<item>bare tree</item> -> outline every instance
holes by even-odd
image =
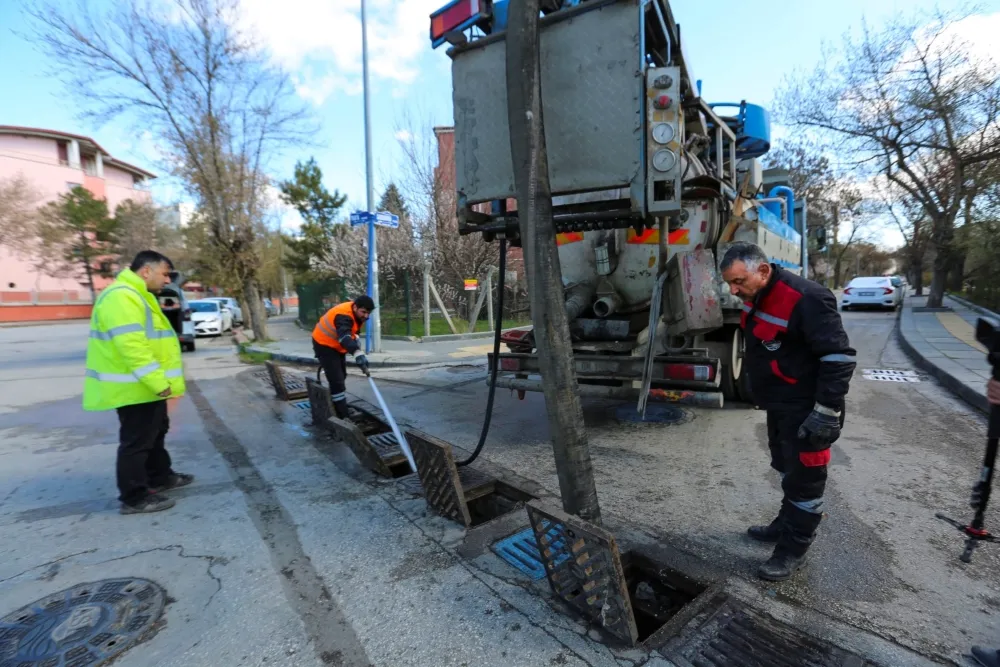
[[[103,120],[125,115],[155,134],[164,148],[171,168],[198,202],[207,222],[206,244],[212,249],[219,270],[239,286],[255,336],[264,339],[268,333],[256,282],[259,263],[255,233],[260,216],[269,158],[286,146],[307,137],[304,108],[295,101],[295,93],[287,74],[269,64],[264,54],[239,27],[239,0],[123,0],[97,15],[82,1],[75,12],[53,4],[39,4],[29,11],[37,40],[59,66],[56,72],[86,105],[86,115]]]
[[[397,134],[405,159],[400,187],[413,209],[415,235],[419,237],[424,258],[431,263],[433,275],[443,299],[454,302],[462,299],[461,285],[464,279],[481,277],[487,268],[496,264],[498,255],[497,242],[485,243],[480,235],[459,236],[457,222],[457,200],[454,157],[446,153],[439,156],[434,134],[427,131],[428,124],[418,127],[411,116],[405,114],[397,124]]]
[[[154,248],[158,243],[157,234],[158,229],[156,208],[149,203],[126,200],[117,206],[114,213],[114,217],[117,223],[117,265],[122,268],[127,268],[137,253],[145,249]]]
[[[896,19],[877,32],[865,24],[859,37],[845,35],[838,54],[828,53],[812,75],[791,79],[780,97],[784,117],[797,126],[809,128],[838,137],[842,149],[856,159],[856,167],[884,176],[926,218],[934,257],[934,271],[928,305],[939,306],[942,301],[956,221],[976,185],[973,174],[981,165],[1000,159],[1000,133],[996,122],[1000,113],[1000,72],[994,62],[976,55],[976,50],[953,29],[957,20],[965,17],[938,13],[929,21]]]
[[[41,197],[24,177],[19,174],[11,178],[0,181],[0,245],[21,256],[30,254],[37,233],[36,228],[37,217],[36,208]]]

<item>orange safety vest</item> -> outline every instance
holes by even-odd
[[[337,315],[345,315],[349,317],[352,323],[351,338],[357,339],[360,326],[353,314],[353,301],[348,301],[331,308],[318,322],[313,331],[312,336],[315,341],[324,346],[332,348],[343,354],[348,354],[347,350],[344,345],[340,342],[335,321]]]

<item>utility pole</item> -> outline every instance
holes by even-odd
[[[506,47],[506,78],[511,152],[517,195],[521,235],[530,296],[531,312],[561,494],[564,510],[600,526],[601,518],[580,400],[575,390],[577,382],[570,343],[569,325],[565,310],[560,264],[556,246],[541,103],[538,23],[540,11],[539,0],[510,0]]]
[[[366,0],[361,0],[362,49],[365,140],[365,151],[367,190],[367,212],[375,213],[371,128],[368,55],[366,11]],[[371,315],[367,325],[366,352],[380,352],[380,312],[378,280],[377,236],[373,219],[369,223],[369,264],[368,291],[375,304],[375,310]]]

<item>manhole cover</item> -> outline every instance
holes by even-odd
[[[906,383],[918,383],[922,381],[919,376],[915,371],[888,369],[863,369],[863,379],[875,381],[901,382]]]
[[[618,406],[615,410],[615,418],[621,422],[636,423],[681,424],[690,421],[692,414],[681,408],[663,404],[647,404],[645,418],[638,412],[634,404],[625,404]]]
[[[41,599],[9,614],[0,620],[0,667],[78,667],[102,665],[127,649],[142,637],[160,617],[164,608],[166,597],[162,587],[146,579],[122,578],[82,584]]]

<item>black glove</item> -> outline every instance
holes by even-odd
[[[369,375],[369,362],[364,354],[360,354],[355,357],[355,362],[365,375]]]
[[[812,445],[819,447],[827,447],[838,439],[841,431],[840,412],[816,403],[813,410],[799,428],[797,434],[799,439],[809,439]]]

